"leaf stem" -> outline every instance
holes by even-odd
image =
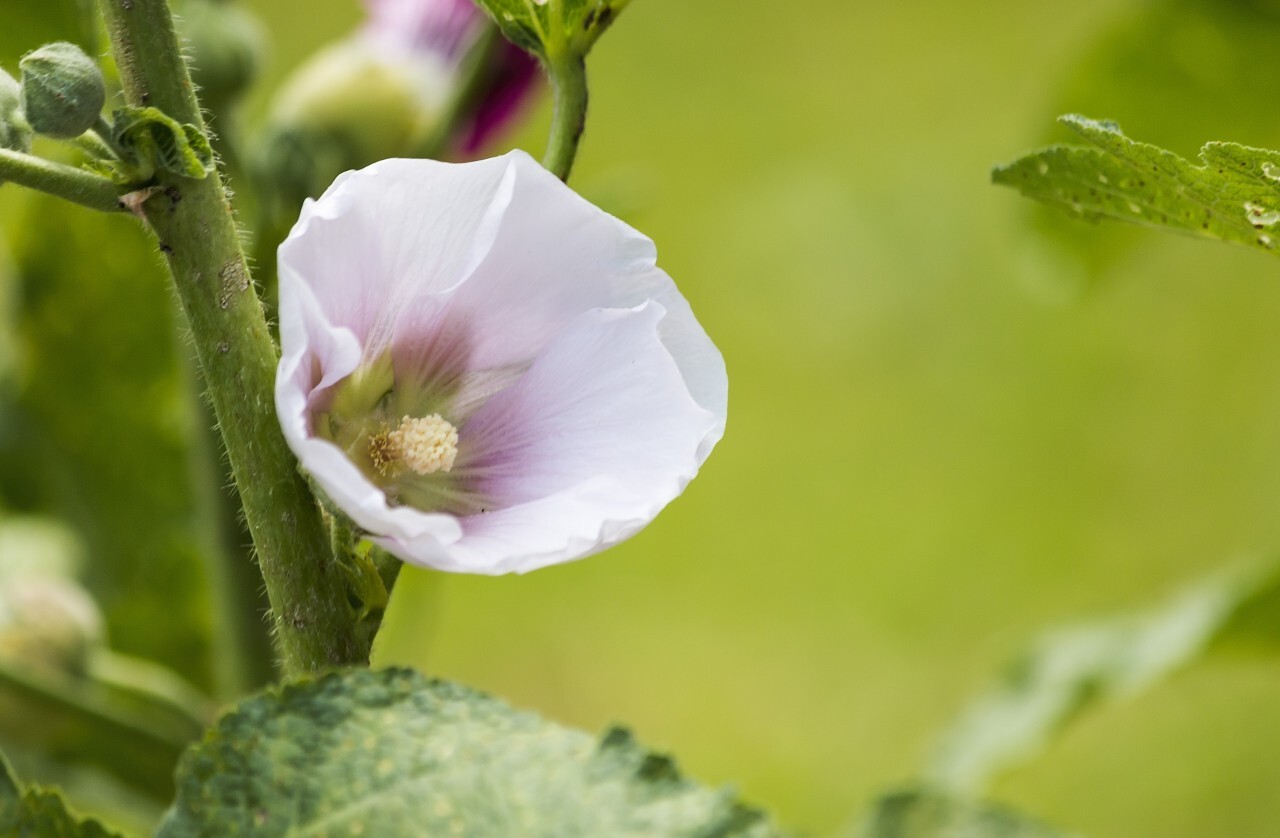
[[[543,161],[543,166],[566,182],[573,166],[584,129],[588,102],[588,93],[584,58],[568,50],[549,55],[545,63],[545,68],[553,88],[553,115],[549,138]]]
[[[320,512],[283,438],[274,409],[273,391],[277,354],[241,248],[232,210],[218,172],[198,180],[158,171],[157,190],[141,207],[165,254],[181,304],[184,309],[258,557],[271,607],[278,649],[286,676],[338,666],[367,664],[370,649],[357,633],[357,615],[348,602],[346,581],[331,552]],[[177,121],[206,131],[166,0],[100,0],[127,102],[134,106],[154,106]]]
[[[108,212],[116,212],[124,208],[120,201],[120,190],[112,181],[88,171],[13,150],[0,148],[0,183],[11,182],[56,196],[92,209]]]

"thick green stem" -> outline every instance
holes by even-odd
[[[0,183],[11,182],[56,196],[93,209],[110,212],[120,211],[125,208],[120,199],[120,190],[112,181],[91,172],[16,151],[0,148]]]
[[[217,172],[196,181],[162,172],[157,174],[158,191],[141,208],[161,244],[187,319],[257,552],[270,603],[280,655],[286,674],[299,674],[334,666],[367,664],[369,648],[357,630],[357,615],[348,602],[346,581],[330,550],[320,512],[285,443],[274,411],[273,386],[277,354],[250,278],[228,198]],[[100,0],[127,102],[135,106],[154,106],[179,122],[205,128],[165,0]]]
[[[552,124],[543,163],[544,167],[564,181],[568,180],[585,126],[588,98],[585,64],[581,56],[566,52],[549,58],[545,66],[552,86],[554,102]]]

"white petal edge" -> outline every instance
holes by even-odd
[[[373,540],[410,562],[446,570],[493,574],[521,572],[589,555],[633,535],[683,490],[723,434],[727,400],[727,380],[723,359],[668,276],[656,266],[656,250],[648,238],[574,194],[523,152],[473,164],[442,164],[429,161],[387,161],[340,177],[318,201],[308,201],[281,253],[281,327],[284,352],[277,381],[277,404],[288,443],[323,490],[362,528],[379,535]],[[494,548],[500,521],[496,516],[467,534],[464,518],[387,505],[385,497],[332,443],[310,437],[307,426],[306,368],[313,354],[327,356],[322,387],[354,371],[360,341],[351,329],[330,322],[309,282],[316,270],[331,274],[336,263],[329,258],[304,266],[292,257],[304,235],[327,238],[328,224],[381,199],[376,179],[406,175],[429,181],[442,171],[485,166],[482,182],[493,185],[479,208],[454,225],[448,239],[464,256],[452,264],[456,272],[435,272],[430,293],[449,295],[466,284],[520,219],[506,212],[530,190],[546,201],[569,202],[577,218],[593,222],[595,236],[611,239],[613,251],[589,267],[605,274],[597,280],[607,289],[607,302],[615,308],[643,308],[647,299],[658,304],[657,335],[693,401],[703,410],[705,423],[687,467],[675,474],[663,490],[651,497],[617,500],[629,492],[607,476],[586,479],[568,491],[503,510],[513,532],[525,529],[516,518],[534,522],[553,512],[564,524],[557,539],[532,538],[504,550]],[[351,314],[350,295],[347,302],[330,303],[327,309]],[[382,276],[383,292],[396,281]],[[334,288],[332,275],[322,291]],[[440,191],[427,188],[435,201]],[[580,302],[596,302],[594,293]]]

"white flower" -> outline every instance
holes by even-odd
[[[637,533],[683,490],[723,434],[727,396],[724,362],[668,276],[656,266],[652,241],[581,198],[521,151],[503,157],[467,164],[391,159],[340,177],[318,201],[309,201],[279,253],[282,358],[275,387],[277,408],[288,443],[328,498],[382,547],[406,561],[443,570],[492,574],[521,572],[590,555]]]

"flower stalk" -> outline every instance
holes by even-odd
[[[113,212],[125,209],[120,200],[119,188],[111,180],[88,171],[48,160],[26,153],[0,148],[0,183],[11,182],[52,195],[95,210]]]
[[[588,102],[588,94],[585,63],[582,56],[567,50],[548,58],[546,68],[553,90],[553,115],[549,138],[542,165],[562,180],[567,182],[575,160],[585,125]]]
[[[226,192],[216,171],[199,180],[159,171],[154,192],[139,208],[158,238],[188,322],[257,553],[271,606],[275,632],[285,674],[295,675],[334,666],[368,664],[369,646],[361,636],[342,570],[334,560],[320,512],[283,439],[274,411],[272,393],[277,354],[251,280]],[[156,107],[175,120],[206,130],[165,0],[102,0],[101,5],[128,104]]]

